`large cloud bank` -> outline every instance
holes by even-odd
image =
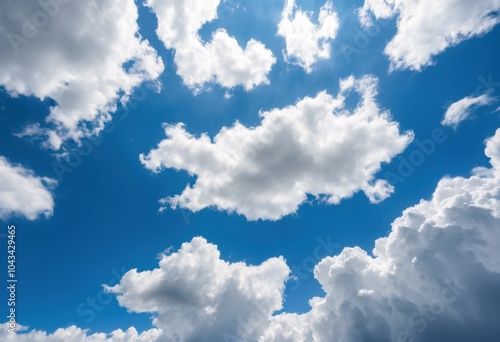
[[[327,295],[310,299],[311,310],[303,314],[283,313],[272,315],[282,308],[284,286],[291,272],[282,257],[269,259],[256,267],[241,262],[229,263],[221,259],[217,247],[199,236],[183,246],[176,252],[163,255],[156,269],[140,272],[134,269],[126,273],[118,284],[107,289],[116,294],[120,304],[133,312],[152,312],[155,316],[153,322],[156,327],[139,335],[133,327],[126,332],[118,330],[109,335],[89,333],[75,327],[60,329],[52,334],[34,330],[16,337],[8,335],[6,323],[0,330],[0,338],[21,341],[224,341],[399,341],[489,341],[500,333],[497,309],[500,304],[500,262],[497,257],[500,245],[500,128],[493,137],[487,140],[486,154],[491,160],[492,168],[476,167],[469,178],[445,177],[440,181],[431,198],[407,209],[394,221],[389,235],[376,241],[373,256],[358,247],[344,249],[339,255],[326,257],[316,265],[313,273]]]

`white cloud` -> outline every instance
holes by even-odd
[[[208,243],[204,238],[194,237],[191,242],[183,244],[177,252],[162,255],[158,268],[151,271],[138,272],[135,268],[126,273],[117,285],[105,288],[117,295],[118,302],[130,312],[146,312],[155,314],[153,322],[157,327],[146,331],[139,335],[134,327],[130,328],[125,332],[117,330],[109,334],[97,333],[89,335],[87,330],[83,330],[74,326],[57,330],[51,334],[37,330],[28,331],[27,327],[20,326],[17,340],[8,333],[8,322],[0,326],[0,339],[19,341],[59,342],[74,341],[144,342],[197,341],[235,341],[235,338],[241,338],[245,341],[256,340],[259,332],[267,326],[271,314],[282,309],[284,285],[289,276],[290,270],[283,258],[270,258],[258,266],[248,265],[242,262],[230,263],[220,259],[220,253],[215,245]]]
[[[286,52],[285,59],[289,62],[298,64],[309,73],[313,70],[313,66],[318,60],[330,58],[330,51],[331,47],[329,41],[336,37],[339,25],[339,19],[337,14],[332,10],[332,2],[329,0],[321,7],[318,18],[318,24],[315,25],[310,19],[311,14],[302,10],[295,5],[295,0],[286,0],[282,14],[282,18],[278,26],[278,34],[286,39]]]
[[[496,172],[496,177],[500,179],[500,132],[498,129],[496,133],[491,139],[487,140],[487,143],[485,153],[490,159],[493,166],[493,172]],[[480,172],[480,169],[476,170]]]
[[[377,240],[372,256],[358,247],[344,249],[340,255],[325,258],[315,267],[314,274],[327,296],[310,299],[311,310],[303,315],[283,314],[273,317],[273,322],[262,336],[261,341],[329,341],[335,335],[335,340],[352,341],[489,341],[500,332],[497,310],[500,300],[495,294],[500,284],[500,263],[497,258],[500,244],[500,128],[493,137],[487,141],[486,153],[491,159],[492,169],[476,168],[470,178],[442,178],[430,201],[423,200],[418,204],[405,210],[402,216],[394,221],[389,236]],[[287,324],[288,328],[284,329],[281,324]],[[291,332],[290,326],[297,326]]]
[[[157,269],[139,272],[135,268],[125,274],[118,285],[108,289],[118,295],[119,303],[131,312],[152,312],[155,316],[153,322],[159,330],[149,330],[144,341],[236,341],[240,342],[255,341],[265,342],[276,341],[369,341],[380,342],[469,341],[488,342],[500,333],[498,322],[500,267],[498,252],[500,247],[500,134],[500,128],[487,142],[485,153],[491,160],[492,168],[475,168],[470,178],[446,177],[440,181],[431,198],[405,210],[392,224],[392,229],[388,236],[377,240],[372,256],[358,247],[344,249],[339,255],[326,257],[315,266],[314,275],[326,293],[325,297],[315,297],[310,300],[311,310],[303,314],[281,313],[284,286],[290,271],[283,258],[272,258],[255,267],[241,262],[229,263],[221,259],[217,247],[198,237],[185,244],[176,252],[162,257]],[[87,333],[74,327],[54,333],[63,334],[83,334]],[[104,341],[105,335],[95,335],[94,339],[80,337],[74,341]],[[40,332],[29,332],[41,335],[37,341],[62,341],[47,338]],[[5,325],[0,331],[0,337],[6,336]]]
[[[118,329],[109,334],[99,333],[89,334],[88,330],[81,329],[75,326],[71,326],[66,328],[60,328],[51,334],[44,331],[34,330],[29,331],[28,327],[20,325],[17,326],[18,335],[15,335],[9,332],[10,327],[8,323],[5,323],[0,326],[0,338],[4,341],[29,342],[104,342],[144,342],[159,341],[158,339],[163,332],[159,329],[151,329],[139,334],[135,328],[130,328],[125,331]]]
[[[260,113],[262,120],[260,126],[248,128],[237,122],[233,127],[225,127],[211,140],[205,133],[198,139],[187,132],[182,124],[164,126],[167,138],[148,154],[140,156],[141,162],[149,169],[159,173],[163,168],[173,168],[187,171],[198,178],[192,187],[187,186],[182,194],[164,199],[162,203],[195,211],[212,206],[231,212],[235,211],[251,220],[265,219],[274,220],[295,212],[310,193],[328,204],[338,204],[342,199],[351,197],[356,191],[363,190],[372,202],[377,202],[389,196],[393,189],[387,182],[375,179],[374,175],[380,170],[381,164],[390,162],[393,157],[403,151],[413,138],[411,131],[400,135],[398,123],[391,121],[389,112],[380,110],[375,100],[377,79],[366,76],[360,79],[349,78],[341,81],[339,94],[335,98],[323,91],[313,98],[306,97],[292,106]],[[355,91],[361,98],[356,108],[345,108],[346,96]]]
[[[11,163],[4,157],[0,155],[0,219],[6,219],[13,215],[17,215],[22,216],[30,220],[34,220],[41,215],[47,217],[52,215],[54,206],[54,201],[50,189],[58,183],[55,180],[44,177],[38,177],[30,170],[21,165]]]
[[[168,0],[147,0],[146,5],[151,7],[158,19],[157,35],[163,42],[166,48],[175,50],[175,62],[178,74],[183,79],[184,83],[196,92],[201,90],[204,84],[208,82],[216,82],[224,87],[230,88],[240,85],[249,90],[261,84],[269,83],[267,76],[276,60],[271,51],[266,48],[263,44],[253,39],[248,42],[245,48],[240,47],[235,38],[230,36],[223,28],[215,31],[210,42],[203,42],[198,34],[203,25],[216,19],[220,0],[190,0],[186,1]]]
[[[451,104],[448,108],[441,123],[442,125],[446,126],[450,126],[456,128],[460,123],[468,118],[471,114],[472,109],[483,106],[487,106],[493,103],[497,99],[490,97],[487,93],[476,97],[472,96],[466,97],[458,101]]]
[[[138,33],[137,8],[133,0],[105,1],[67,1],[45,0],[27,2],[7,0],[0,3],[0,86],[4,86],[12,96],[23,95],[36,97],[42,100],[49,98],[56,102],[47,118],[47,128],[41,126],[36,132],[30,129],[26,132],[44,136],[48,147],[58,150],[63,140],[70,139],[77,141],[83,137],[98,133],[111,118],[110,114],[115,111],[117,101],[126,102],[133,89],[144,82],[157,80],[165,67],[155,51]]]
[[[387,46],[384,53],[389,56],[392,69],[410,69],[419,71],[424,67],[433,64],[433,57],[443,52],[448,48],[468,39],[487,33],[499,22],[500,18],[497,13],[500,8],[500,0],[479,0],[475,1],[465,0],[365,0],[364,4],[359,13],[362,24],[369,25],[373,24],[373,19],[385,19],[397,16],[397,33]]]
[[[153,322],[164,331],[163,341],[224,341],[232,336],[243,334],[245,341],[259,338],[253,332],[258,327],[263,328],[267,323],[269,316],[282,308],[282,300],[285,280],[288,278],[290,271],[283,258],[271,258],[257,266],[248,265],[242,262],[230,263],[220,259],[220,253],[215,245],[207,243],[205,239],[198,237],[188,243],[184,243],[178,252],[163,256],[159,263],[159,267],[151,271],[138,272],[134,269],[125,274],[118,285],[108,289],[114,293],[118,294],[117,298],[120,304],[132,312],[151,312],[157,315]],[[251,330],[245,323],[251,322]]]

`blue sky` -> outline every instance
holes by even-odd
[[[12,12],[34,18],[44,7],[7,1],[0,6],[0,159],[0,216],[3,234],[10,223],[17,226],[16,245],[17,288],[16,309],[20,341],[33,341],[38,331],[47,331],[46,341],[57,340],[57,328],[67,329],[71,341],[85,328],[84,336],[135,327],[139,334],[128,331],[125,341],[190,341],[226,341],[229,333],[243,341],[431,341],[476,335],[480,341],[491,341],[489,333],[498,333],[499,298],[493,289],[500,283],[498,260],[500,209],[499,184],[500,144],[498,100],[500,89],[498,1],[443,1],[444,10],[422,15],[416,8],[432,1],[321,1],[216,1],[148,1],[144,4],[127,0],[96,5],[48,2],[57,8],[28,40],[24,35],[22,19],[13,19]],[[429,307],[446,281],[464,281],[479,268],[462,293],[424,325],[415,323],[415,315]],[[281,21],[308,17],[316,35],[289,29],[287,38],[301,41],[302,55],[295,53],[278,30]],[[220,43],[236,43],[243,49],[252,38],[261,46],[249,57],[228,48],[210,50],[214,31],[220,33]],[[238,330],[242,320],[265,300],[274,303],[264,319]],[[369,186],[376,179],[388,181],[380,202],[368,199]],[[372,254],[376,239],[389,236],[395,243],[379,258]],[[419,259],[425,264],[426,273],[412,276],[407,261]],[[7,237],[1,235],[0,267],[7,270]],[[424,200],[415,210],[427,223],[414,226],[412,215],[402,212]],[[225,126],[237,143],[216,142],[215,137]],[[410,227],[420,238],[409,244],[397,227]],[[14,32],[25,39],[16,52],[7,34]],[[146,271],[157,270],[163,257],[165,277],[158,281]],[[424,158],[405,175],[400,172],[417,154]],[[334,25],[322,28],[317,16],[323,9]],[[8,292],[2,286],[0,312],[6,317]],[[429,142],[436,133],[432,153],[424,154],[418,142]],[[313,56],[308,73],[305,56],[313,47],[326,50]],[[187,196],[169,207],[158,200],[177,195]],[[345,274],[356,275],[344,284],[358,291],[355,297],[343,288]],[[183,123],[175,135],[165,136],[165,127]],[[440,35],[454,42],[436,52]],[[297,328],[287,336],[280,328],[284,321]],[[302,110],[299,104],[309,96],[314,110]],[[365,8],[374,22],[364,23],[359,8]],[[180,250],[182,244],[201,247],[184,255]],[[324,91],[342,107],[315,96]],[[458,101],[483,96],[484,105]],[[442,123],[446,115],[458,120],[454,127]],[[322,307],[308,302],[314,297],[326,298]],[[234,170],[225,170],[228,155],[235,160]],[[229,60],[240,61],[243,69],[236,72]],[[351,125],[335,119],[343,115],[354,119]],[[336,146],[331,138],[343,136],[346,142]],[[255,186],[244,177],[254,169]],[[97,340],[119,340],[114,332]],[[479,166],[489,168],[480,175],[470,171]],[[376,94],[371,96],[363,80],[373,85]],[[241,132],[231,128],[237,122],[248,130]],[[229,284],[239,281],[245,283],[233,291]],[[430,30],[425,22],[444,22]],[[12,338],[4,324],[0,336]],[[344,92],[340,80],[352,80]],[[360,108],[370,114],[369,120],[356,111]],[[290,16],[285,15],[286,4],[293,6]],[[392,288],[394,282],[412,290]],[[444,176],[452,183],[437,185]],[[165,7],[178,11],[171,18]],[[115,286],[108,294],[101,285]],[[185,194],[186,183],[196,190]],[[356,252],[367,251],[371,261]],[[244,289],[254,283],[256,292]],[[327,202],[337,195],[340,203]],[[236,308],[223,306],[234,300]],[[177,27],[176,16],[186,27]],[[197,32],[196,17],[203,23]],[[206,52],[211,59],[197,58]],[[362,103],[371,100],[376,108]]]

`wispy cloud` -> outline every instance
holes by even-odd
[[[485,106],[489,106],[496,101],[496,98],[492,97],[488,94],[484,94],[475,97],[473,96],[466,97],[462,99],[451,104],[447,109],[443,119],[440,123],[444,126],[450,126],[454,128],[458,127],[461,122],[469,118],[472,113],[473,109]]]

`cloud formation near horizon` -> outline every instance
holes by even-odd
[[[392,341],[475,341],[486,342],[500,333],[496,310],[500,304],[497,292],[500,285],[500,263],[497,256],[500,242],[500,128],[495,135],[487,140],[485,152],[492,166],[475,168],[470,177],[445,177],[438,184],[431,198],[407,209],[393,222],[389,236],[376,240],[373,256],[358,247],[344,249],[339,255],[326,257],[316,265],[313,273],[327,295],[310,299],[311,310],[303,314],[277,313],[282,308],[284,287],[291,273],[283,257],[271,258],[256,267],[240,262],[230,263],[221,259],[217,247],[198,236],[175,252],[163,255],[156,269],[140,272],[134,269],[126,273],[118,284],[107,289],[116,294],[120,304],[133,312],[149,312],[154,314],[153,324],[157,327],[138,335],[134,328],[129,329],[130,341],[207,341],[288,341]],[[36,337],[39,342],[56,341],[61,337],[80,341],[123,341],[124,331],[114,331],[113,335],[97,334],[88,336],[86,331],[71,326],[51,334],[34,331],[19,335],[18,341],[27,341]],[[0,337],[8,339],[5,323],[0,330]]]

